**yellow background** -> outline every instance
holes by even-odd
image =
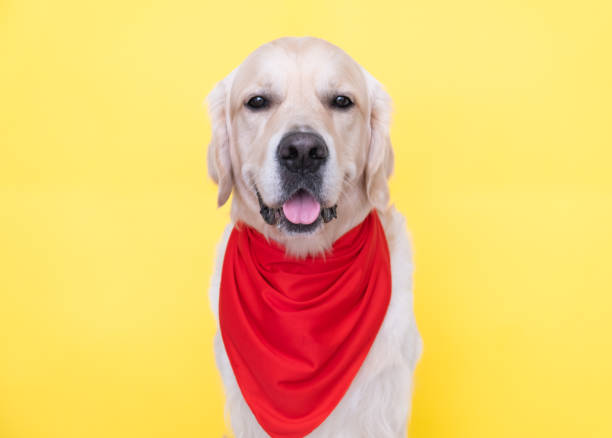
[[[215,209],[215,188],[205,174],[205,149],[211,132],[202,102],[209,90],[259,44],[283,35],[316,35],[337,43],[385,84],[396,104],[392,134],[397,160],[391,195],[412,230],[416,252],[415,307],[426,350],[417,371],[410,433],[417,438],[612,437],[612,150],[612,7],[609,1],[458,1],[362,2],[44,1],[2,0],[0,8],[0,438],[219,437],[228,431],[223,424],[222,389],[212,354],[213,321],[207,298],[215,245],[228,218],[228,208]]]

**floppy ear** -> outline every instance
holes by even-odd
[[[389,130],[391,115],[391,98],[376,79],[364,70],[368,84],[371,103],[370,123],[371,127],[371,138],[367,158],[365,173],[366,195],[371,204],[378,209],[383,210],[387,207],[389,200],[388,180],[393,171],[394,163],[394,156],[391,143]]]
[[[210,177],[218,186],[218,206],[222,206],[228,199],[231,193],[233,185],[233,180],[229,147],[230,146],[227,115],[228,111],[228,101],[226,79],[224,79],[211,91],[207,98],[212,129],[211,140],[208,148],[207,157],[208,172]]]

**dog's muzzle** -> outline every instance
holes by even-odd
[[[327,223],[337,217],[337,206],[323,207],[321,189],[323,185],[323,177],[329,154],[329,150],[323,137],[312,130],[306,131],[292,131],[285,134],[279,142],[276,152],[281,189],[279,207],[271,207],[265,204],[261,195],[255,186],[260,209],[260,213],[265,222],[271,225],[278,224],[289,232],[306,233],[314,231],[321,222]]]

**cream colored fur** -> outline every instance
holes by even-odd
[[[413,312],[412,281],[412,250],[404,219],[394,207],[388,207],[387,180],[393,168],[393,154],[389,139],[390,99],[379,83],[340,49],[324,41],[313,38],[283,38],[261,47],[217,86],[209,97],[213,134],[208,154],[210,175],[219,185],[219,204],[226,202],[233,190],[232,218],[218,247],[217,261],[210,292],[211,305],[218,323],[219,291],[222,263],[229,234],[235,221],[242,221],[284,245],[289,254],[300,256],[325,252],[337,238],[362,221],[372,208],[377,208],[390,249],[392,277],[392,296],[384,321],[364,362],[344,397],[326,420],[310,434],[308,438],[405,438],[411,402],[412,376],[423,347]],[[304,126],[315,130],[323,136],[330,149],[330,161],[326,169],[324,193],[331,205],[338,204],[338,219],[323,225],[313,234],[304,236],[287,233],[277,227],[265,224],[258,213],[259,209],[252,185],[257,184],[266,202],[273,206],[277,195],[276,169],[272,153],[281,135],[289,129]],[[258,424],[243,398],[235,379],[219,331],[214,342],[216,360],[226,392],[226,409],[236,438],[256,438],[268,436]],[[254,115],[243,111],[244,97],[263,89],[278,97],[274,107],[265,113]],[[331,112],[321,104],[328,91],[349,94],[356,103],[355,112],[340,114]]]

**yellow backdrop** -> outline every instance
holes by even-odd
[[[405,2],[105,1],[101,2],[3,0],[0,11],[0,438],[219,437],[229,431],[223,422],[222,389],[212,356],[213,321],[207,298],[216,242],[228,217],[228,208],[215,209],[215,188],[205,174],[205,149],[211,132],[202,102],[209,90],[259,44],[283,35],[316,35],[340,45],[386,85],[396,104],[392,134],[397,160],[391,195],[413,232],[416,255],[415,307],[426,348],[416,376],[411,437],[422,438],[611,437],[612,376],[612,132],[612,7],[609,1],[413,1]]]

